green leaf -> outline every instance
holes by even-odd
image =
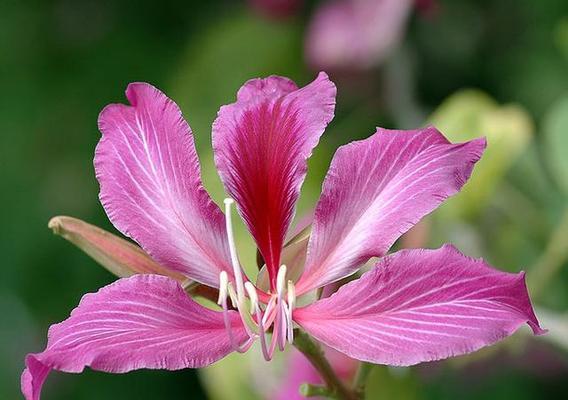
[[[482,158],[476,166],[469,182],[464,188],[459,196],[459,201],[450,202],[445,209],[466,218],[476,214],[486,206],[497,186],[513,163],[526,148],[533,135],[533,122],[528,113],[518,105],[500,105],[482,91],[468,89],[457,92],[444,101],[440,107],[431,115],[429,122],[435,126],[453,142],[461,142],[484,136],[488,139],[488,146]]]
[[[549,164],[550,169],[559,185],[568,193],[568,96],[565,96],[555,103],[545,116],[543,123],[543,128],[544,142],[546,153],[546,158]]]

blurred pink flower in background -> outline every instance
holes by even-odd
[[[299,400],[306,399],[300,393],[298,389],[302,384],[307,383],[315,385],[324,383],[318,372],[302,353],[292,347],[286,362],[286,375],[275,392],[270,398],[277,400]],[[358,362],[348,357],[343,354],[328,347],[325,347],[325,354],[338,377],[344,381],[348,381],[353,378],[357,370]]]
[[[307,32],[306,45],[306,57],[308,64],[314,68],[319,68],[336,70],[367,69],[381,63],[396,44],[401,40],[406,22],[413,4],[413,0],[334,0],[322,4],[313,17]]]
[[[284,18],[292,15],[298,12],[304,0],[248,0],[251,7],[264,15],[268,17],[275,18]]]

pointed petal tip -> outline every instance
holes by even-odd
[[[526,322],[532,330],[535,336],[541,336],[547,333],[549,329],[542,328],[534,311],[533,305],[531,301],[528,289],[526,282],[526,271],[521,271],[516,275],[519,277],[519,281],[522,282],[523,291],[526,296],[526,300],[528,304],[527,316],[528,317]]]
[[[25,359],[26,367],[22,373],[21,378],[21,390],[26,400],[40,400],[41,390],[43,385],[51,369],[38,360],[35,354],[28,354]]]
[[[147,91],[155,94],[161,96],[166,96],[163,92],[155,86],[149,83],[145,82],[132,82],[127,85],[125,92],[126,97],[132,106],[136,106],[139,101],[143,101],[146,97]]]

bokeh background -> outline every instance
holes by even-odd
[[[376,127],[411,128],[433,123],[455,141],[486,135],[490,146],[465,191],[449,201],[396,245],[400,247],[422,246],[433,247],[451,241],[469,255],[483,257],[503,270],[528,272],[528,283],[543,325],[551,330],[547,337],[533,338],[524,330],[498,346],[466,357],[404,369],[376,368],[371,377],[369,399],[537,399],[561,397],[568,391],[568,7],[566,0],[425,0],[390,2],[386,0],[368,0],[386,4],[357,16],[350,13],[349,0],[325,1],[220,1],[0,0],[0,399],[20,399],[19,380],[25,353],[44,349],[48,325],[66,318],[81,296],[113,281],[114,277],[69,243],[51,233],[46,224],[52,215],[69,214],[113,231],[97,199],[98,187],[92,166],[93,150],[99,138],[96,115],[109,102],[124,102],[123,91],[130,81],[150,81],[178,102],[193,129],[204,170],[204,180],[217,202],[224,197],[214,170],[210,146],[210,127],[220,105],[232,102],[239,86],[249,78],[274,74],[287,75],[303,86],[324,68],[338,85],[337,114],[312,158],[299,213],[313,206],[332,154],[339,145],[371,135]],[[45,386],[44,399],[57,399],[276,398],[291,364],[286,353],[269,367],[255,354],[232,357],[204,371],[138,371],[119,376],[88,371],[81,375],[53,374]],[[253,268],[254,248],[241,226],[241,250]]]

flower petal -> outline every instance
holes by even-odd
[[[173,279],[157,275],[137,275],[117,281],[96,293],[84,296],[79,305],[67,320],[50,328],[47,349],[41,353],[26,356],[26,368],[22,376],[22,390],[27,400],[38,400],[43,383],[51,369],[74,373],[82,372],[86,366],[102,371],[120,373],[142,368],[176,370],[174,369],[203,367],[220,359],[232,351],[221,313],[206,308],[194,302]],[[248,337],[236,312],[231,311],[230,317],[235,337],[240,343],[244,342]]]
[[[213,125],[213,142],[216,164],[227,191],[237,202],[239,211],[253,236],[267,265],[272,285],[274,285],[279,264],[281,251],[307,169],[306,161],[334,113],[336,88],[325,73],[320,73],[315,81],[301,89],[288,79],[274,76],[264,79],[249,80],[239,91],[235,103],[221,107],[217,118]]]
[[[514,274],[501,272],[492,268],[481,260],[472,259],[463,255],[452,246],[447,245],[437,250],[405,250],[386,257],[379,261],[375,268],[358,279],[340,288],[338,292],[330,297],[295,311],[294,318],[299,325],[320,341],[354,358],[375,363],[403,366],[465,354],[494,343],[510,335],[526,321],[536,335],[545,332],[540,328],[532,308],[524,280],[524,273]]]
[[[380,129],[368,139],[351,143],[340,148],[335,155],[324,183],[321,197],[316,207],[313,229],[308,248],[306,267],[297,287],[298,294],[329,284],[353,273],[371,257],[383,256],[398,238],[448,197],[458,192],[468,179],[474,166],[485,148],[485,138],[461,144],[451,144],[433,126],[422,130],[404,131]]]
[[[99,127],[103,135],[96,149],[95,160],[96,174],[101,186],[100,199],[111,221],[121,232],[137,241],[157,262],[194,280],[214,287],[218,286],[219,273],[224,270],[232,277],[232,272],[223,215],[218,206],[214,204],[202,185],[199,164],[191,131],[176,104],[151,85],[143,83],[135,83],[128,86],[126,95],[132,106],[113,104],[106,107],[99,116]]]

